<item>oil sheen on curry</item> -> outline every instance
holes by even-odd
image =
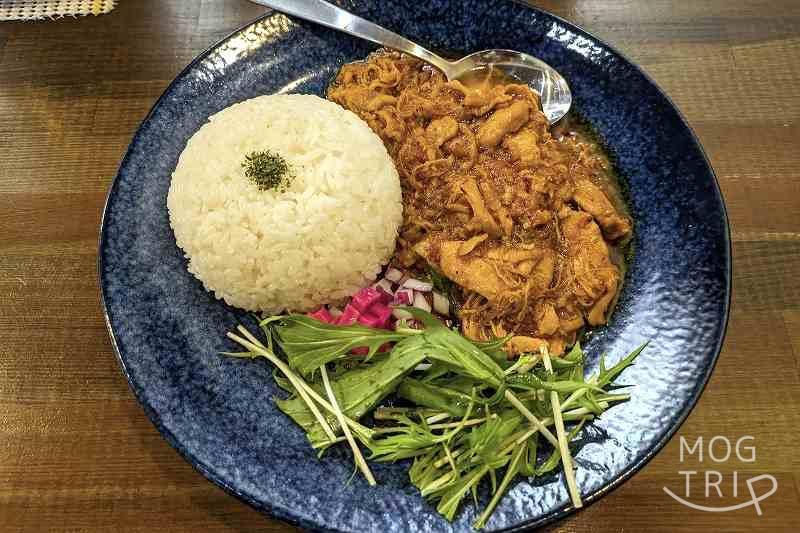
[[[464,335],[477,341],[513,334],[506,347],[510,354],[539,351],[545,345],[553,355],[562,354],[586,327],[605,324],[622,283],[624,268],[622,246],[630,240],[632,226],[603,148],[581,129],[567,124],[552,129],[540,108],[537,95],[524,85],[479,77],[467,83],[446,80],[442,74],[414,58],[381,51],[362,62],[344,65],[328,91],[328,98],[356,113],[381,137],[401,176],[404,215],[393,264],[420,273],[432,268],[458,285],[458,315]]]

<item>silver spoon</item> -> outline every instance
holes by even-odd
[[[442,71],[448,80],[457,80],[477,71],[484,71],[493,67],[526,84],[539,94],[544,114],[552,125],[569,111],[572,101],[571,91],[565,79],[554,69],[539,59],[524,53],[511,50],[495,49],[476,52],[456,61],[447,60],[403,37],[327,2],[323,0],[250,0],[256,3],[290,15],[317,23],[413,56],[424,61]]]

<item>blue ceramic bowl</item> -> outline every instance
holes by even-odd
[[[307,528],[342,531],[468,531],[477,511],[469,503],[450,525],[408,484],[405,464],[373,466],[381,486],[371,489],[360,476],[347,483],[353,467],[347,450],[335,450],[318,461],[300,429],[274,407],[272,397],[279,394],[266,363],[222,358],[218,352],[233,349],[223,334],[248,316],[214,299],[189,272],[169,226],[166,199],[171,173],[188,138],[215,112],[244,99],[276,92],[321,93],[341,63],[364,58],[374,47],[343,34],[274,14],[243,28],[202,54],[175,79],[138,129],[109,193],[100,238],[99,274],[109,330],[125,374],[148,416],[171,444],[206,477],[259,510]],[[576,106],[604,138],[629,189],[629,201],[636,224],[635,252],[612,324],[594,333],[586,345],[592,364],[605,351],[613,361],[648,338],[652,341],[635,366],[624,373],[622,381],[637,384],[630,402],[614,408],[589,428],[577,458],[577,480],[586,502],[594,502],[636,472],[664,445],[692,409],[711,373],[724,336],[730,292],[730,248],[727,221],[717,182],[695,136],[668,98],[640,70],[608,45],[561,19],[519,4],[486,0],[349,2],[347,8],[432,48],[470,52],[488,48],[513,48],[538,56],[560,71],[572,86]],[[543,524],[572,511],[561,474],[514,485],[489,522],[488,530],[510,530]]]

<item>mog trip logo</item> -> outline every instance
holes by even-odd
[[[679,470],[678,474],[684,477],[683,497],[678,495],[667,487],[662,488],[668,495],[683,505],[696,510],[710,512],[725,512],[753,506],[758,516],[762,515],[761,502],[776,492],[778,484],[775,477],[765,473],[744,480],[747,490],[745,495],[748,499],[732,505],[722,506],[713,506],[714,500],[729,496],[738,500],[741,480],[738,471],[733,471],[726,480],[722,473],[714,469],[705,470]],[[703,436],[697,438],[691,447],[685,438],[680,436],[680,464],[684,463],[685,453],[691,456],[695,455],[698,462],[703,465],[706,457],[711,465],[727,463],[734,456],[744,463],[754,463],[756,459],[755,439],[751,436],[743,436],[733,443],[726,436],[716,436],[707,441],[705,447]],[[769,489],[759,492],[758,488],[765,488],[769,483]]]

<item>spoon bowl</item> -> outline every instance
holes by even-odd
[[[572,98],[570,89],[565,79],[554,69],[544,62],[530,55],[518,51],[503,49],[491,49],[473,53],[454,62],[450,62],[449,71],[443,71],[449,80],[462,79],[471,73],[483,71],[489,68],[494,68],[499,70],[512,81],[527,85],[539,95],[542,109],[550,124],[554,124],[566,115],[571,106]]]
[[[567,82],[559,72],[544,62],[530,55],[513,50],[493,49],[476,52],[455,61],[450,61],[399,35],[323,0],[250,0],[253,2],[293,16],[314,22],[416,57],[442,71],[448,80],[457,80],[476,72],[497,69],[516,82],[526,84],[539,95],[542,110],[551,125],[566,115],[571,106],[572,96]]]

